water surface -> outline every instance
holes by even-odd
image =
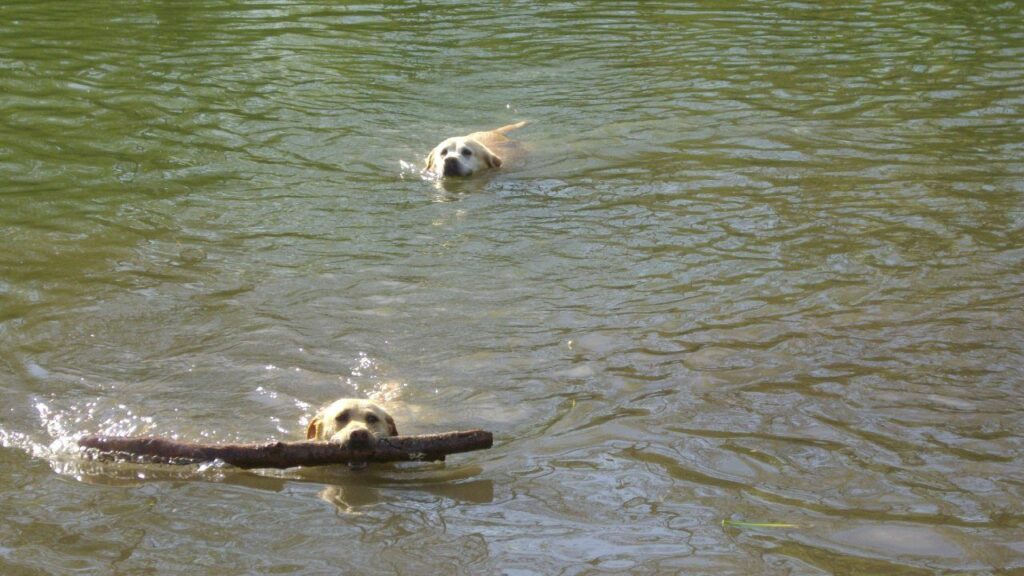
[[[36,1],[0,5],[0,573],[233,574],[426,573],[1005,574],[1024,569],[1024,87],[1024,14],[1016,3],[853,2],[834,7],[797,3],[574,2],[318,3],[72,3]],[[434,465],[253,473],[218,466],[180,467],[87,461],[71,446],[82,433],[152,434],[208,441],[296,440],[317,407],[339,396],[371,397],[388,404],[404,434],[482,427],[496,432],[497,446]],[[527,163],[493,176],[443,184],[422,179],[413,167],[442,138],[522,120]]]

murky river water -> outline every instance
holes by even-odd
[[[192,3],[4,2],[0,12],[0,574],[226,574],[440,573],[997,574],[1024,571],[1024,10],[1014,2],[691,3],[601,2]],[[434,465],[266,472],[89,461],[70,446],[81,433],[154,434],[206,441],[297,440],[316,407],[343,395],[385,401],[406,434],[482,427],[496,432],[497,446]],[[527,160],[494,176],[441,185],[420,178],[414,166],[443,137],[522,120]]]

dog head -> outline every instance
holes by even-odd
[[[446,139],[434,148],[426,158],[426,169],[439,176],[469,176],[481,170],[491,168],[497,168],[501,166],[502,160],[483,144],[472,139],[460,137]]]
[[[381,407],[367,400],[345,398],[334,402],[316,414],[307,427],[306,438],[313,440],[324,440],[346,444],[354,448],[366,447],[377,438],[397,436],[398,432],[393,418]]]

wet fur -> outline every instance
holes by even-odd
[[[503,152],[511,146],[512,142],[505,134],[526,125],[525,120],[488,131],[475,132],[465,136],[448,138],[436,146],[426,157],[426,170],[440,177],[469,176],[486,170],[499,168],[504,164]]]
[[[351,445],[356,444],[367,444],[374,439],[399,435],[394,420],[383,408],[368,400],[345,398],[336,401],[319,411],[308,424],[306,432],[307,440],[323,440]]]

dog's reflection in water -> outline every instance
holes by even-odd
[[[360,508],[381,502],[382,498],[380,489],[372,485],[352,482],[341,485],[332,485],[324,488],[318,493],[319,498],[335,506],[341,512],[348,514],[358,514]]]
[[[401,465],[373,464],[366,469],[357,471],[339,470],[332,484],[324,487],[318,494],[320,498],[336,507],[338,511],[347,514],[359,514],[363,508],[400,499],[402,493],[407,493],[413,498],[424,493],[464,503],[489,503],[494,500],[493,480],[468,480],[483,472],[482,468],[473,466],[450,470],[445,469],[444,464],[433,464],[405,464]],[[415,466],[415,471],[400,468]]]

